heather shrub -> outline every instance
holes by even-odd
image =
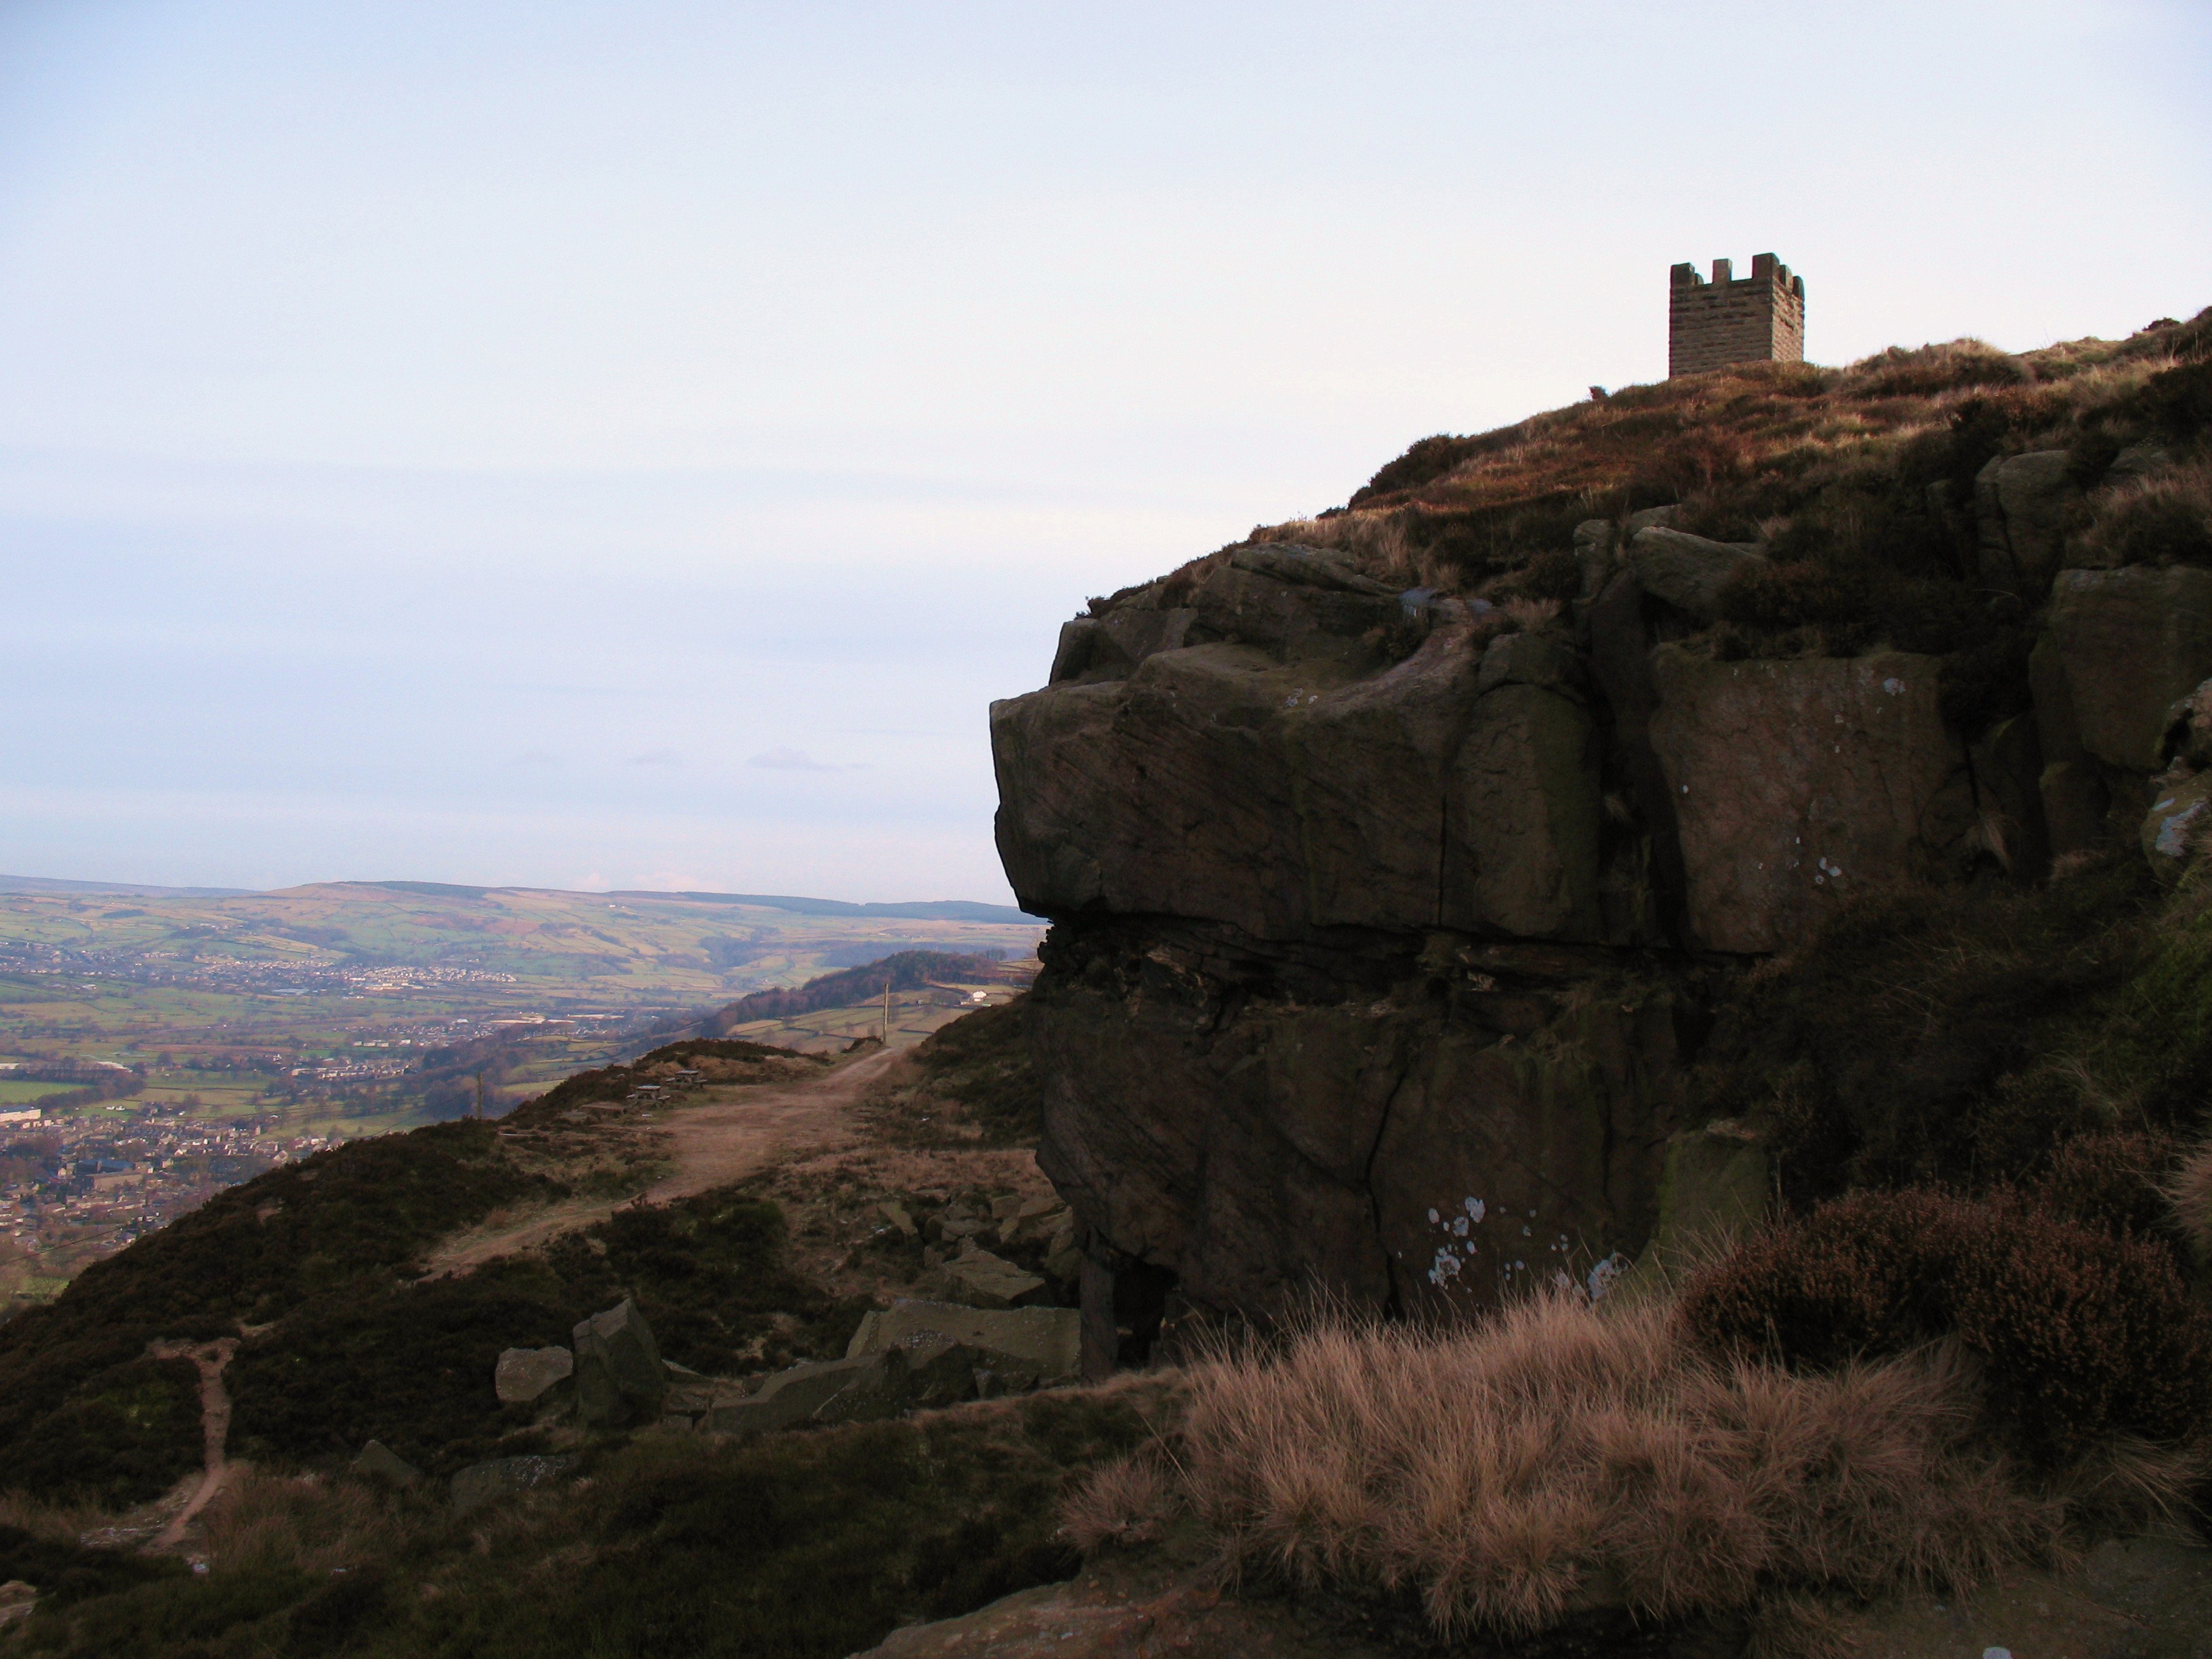
[[[1218,1535],[1229,1564],[1292,1582],[1414,1604],[1440,1632],[1530,1634],[1558,1625],[1579,1606],[1613,1604],[1642,1621],[1799,1609],[1805,1594],[1969,1585],[2005,1565],[2060,1548],[2067,1505],[2011,1480],[2005,1459],[1974,1443],[1968,1376],[1957,1360],[1926,1354],[1808,1372],[1698,1348],[1660,1305],[1609,1314],[1564,1294],[1521,1302],[1476,1326],[1437,1330],[1322,1316],[1291,1332],[1279,1349],[1218,1354],[1192,1372],[1183,1425],[1170,1443],[1094,1476],[1062,1511],[1073,1534],[1092,1546],[1148,1534],[1178,1504]],[[2165,1468],[2135,1472],[2136,1484],[2163,1492],[2171,1480]]]
[[[2206,329],[2206,315],[2201,313],[2190,329],[2191,338],[2185,343],[2200,355],[2151,375],[2128,402],[2127,410],[2160,436],[2186,442],[2212,429],[2212,330]]]
[[[2061,1145],[2026,1191],[2034,1204],[2081,1224],[2137,1237],[2172,1241],[2176,1230],[2161,1178],[2176,1160],[2172,1137],[2157,1131],[2113,1130],[2083,1134]]]
[[[554,1655],[653,1655],[658,1659],[835,1659],[875,1645],[899,1625],[959,1615],[1013,1591],[1066,1577],[1079,1560],[1057,1529],[1057,1506],[1078,1475],[1146,1443],[1158,1381],[1130,1378],[1099,1389],[1063,1389],[888,1421],[738,1440],[649,1433],[588,1449],[574,1475],[459,1518],[438,1486],[396,1492],[353,1480],[240,1473],[205,1514],[204,1573],[174,1559],[76,1549],[0,1523],[0,1569],[52,1591],[12,1641],[25,1650],[80,1659],[234,1659],[345,1653],[368,1659],[543,1659]]]
[[[1766,1127],[1787,1199],[1802,1207],[1852,1188],[2027,1180],[2075,1134],[2113,1127],[2113,1103],[2094,1098],[2058,1057],[2092,1024],[2100,1065],[2132,1079],[2160,1077],[2196,1048],[2191,1011],[2206,1005],[2193,955],[2154,974],[2143,954],[2147,909],[2156,891],[2140,856],[2131,850],[2043,885],[1916,887],[1866,892],[1842,905],[1811,939],[1760,970],[1724,1011],[1696,1073],[1698,1107],[1710,1117],[1752,1117]]]
[[[1415,489],[1445,475],[1481,449],[1482,440],[1441,434],[1417,441],[1405,453],[1382,466],[1352,499],[1350,505],[1356,507],[1372,496]]]
[[[1043,1083],[1035,1066],[1030,1042],[1030,1009],[1025,995],[969,1013],[945,1025],[915,1048],[905,1069],[890,1073],[871,1104],[871,1124],[878,1134],[900,1146],[1034,1146],[1041,1127]]]
[[[2212,1322],[2187,1294],[2170,1252],[2152,1243],[2083,1226],[2008,1194],[1979,1202],[1936,1191],[1853,1194],[1745,1244],[1697,1275],[1684,1290],[1680,1310],[1685,1329],[1715,1353],[1765,1357],[1797,1368],[1834,1369],[1953,1337],[1981,1363],[1984,1410],[1990,1422],[2045,1468],[2059,1468],[2094,1440],[2119,1433],[2177,1443],[2203,1434],[2212,1410]]]
[[[1580,592],[1582,580],[1581,568],[1572,550],[1555,548],[1538,556],[1522,571],[1515,584],[1520,593],[1531,600],[1564,603],[1574,600]]]
[[[2212,459],[2197,465],[2125,484],[2111,492],[2081,539],[2082,549],[2094,563],[2110,565],[2185,563],[2212,566]]]
[[[1867,399],[1929,396],[1970,387],[2017,386],[2030,379],[2029,370],[2021,359],[1976,338],[1963,339],[1910,349],[1893,347],[1853,364],[1845,371],[1844,386],[1849,395]]]

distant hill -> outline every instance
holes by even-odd
[[[618,890],[601,895],[581,896],[647,901],[674,900],[771,908],[805,915],[1012,924],[1041,920],[1012,906],[954,900],[891,902],[854,902],[795,896],[769,896],[693,890]],[[138,896],[164,898],[210,898],[253,896],[265,890],[210,886],[170,886],[8,875],[0,875],[0,893]],[[370,887],[428,897],[481,899],[495,893],[568,893],[573,890],[514,884],[483,885],[403,879],[304,884],[276,891],[296,893],[319,887]]]
[[[998,978],[1003,971],[996,957],[919,950],[902,951],[869,963],[817,977],[797,988],[767,989],[744,996],[705,1018],[693,1029],[701,1035],[717,1036],[755,1021],[792,1018],[823,1009],[846,1007],[892,991],[916,989],[938,981]]]
[[[616,890],[594,896],[638,901],[681,901],[771,908],[799,915],[893,920],[939,921],[1014,924],[1042,920],[1012,906],[952,900],[897,902],[855,902],[792,896],[754,895],[695,890]],[[331,883],[334,886],[368,886],[427,896],[481,899],[496,892],[563,893],[569,890],[485,886],[405,880]]]
[[[7,875],[0,875],[0,892],[58,895],[83,894],[147,897],[196,898],[246,896],[254,890],[214,887],[177,887],[109,882],[93,882]]]
[[[644,890],[617,890],[608,896],[638,899],[677,899],[775,908],[803,915],[925,921],[950,921],[1012,924],[1044,920],[1013,907],[966,901],[859,903],[795,896],[731,894],[706,891],[664,892]]]

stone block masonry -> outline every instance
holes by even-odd
[[[1803,360],[1804,283],[1771,252],[1755,256],[1750,278],[1733,280],[1731,260],[1716,259],[1711,282],[1701,278],[1692,263],[1673,265],[1670,282],[1669,377],[1701,373],[1733,364],[1757,362],[1800,362]]]

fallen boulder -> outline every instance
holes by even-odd
[[[659,1418],[669,1385],[667,1374],[649,1328],[633,1303],[628,1300],[580,1322],[574,1328],[574,1370],[579,1413],[588,1425],[614,1425],[628,1421],[652,1421]]]
[[[700,1425],[707,1432],[744,1436],[815,1423],[861,1421],[896,1415],[903,1406],[902,1369],[896,1357],[877,1351],[830,1361],[808,1363],[770,1375],[754,1393],[741,1399],[716,1405],[706,1413]]]
[[[568,1348],[556,1346],[534,1349],[510,1348],[502,1352],[496,1363],[495,1376],[495,1395],[502,1403],[518,1404],[532,1402],[571,1376],[574,1369],[574,1355]]]
[[[1008,1309],[1020,1305],[1044,1290],[1046,1279],[973,1244],[972,1240],[959,1255],[939,1269],[934,1283],[945,1300],[982,1309]]]
[[[911,1336],[893,1351],[902,1363],[904,1395],[909,1407],[927,1409],[951,1406],[969,1399],[978,1392],[977,1371],[989,1369],[990,1353],[931,1332]]]
[[[424,1478],[420,1470],[377,1440],[371,1438],[349,1465],[355,1474],[400,1487],[413,1486]]]
[[[530,1489],[556,1476],[574,1465],[576,1459],[567,1455],[531,1455],[492,1461],[468,1467],[457,1473],[450,1482],[453,1515],[459,1517],[500,1498]]]
[[[902,1298],[888,1310],[871,1311],[863,1318],[848,1348],[848,1358],[907,1347],[921,1353],[921,1340],[933,1339],[979,1351],[999,1362],[1002,1371],[1032,1366],[1039,1387],[1074,1380],[1080,1365],[1080,1315],[1076,1310],[1036,1307],[998,1310]]]
[[[1718,618],[1720,592],[1733,576],[1761,562],[1761,556],[1754,544],[1723,543],[1656,525],[1635,532],[1625,558],[1645,592],[1702,622],[1712,622]]]

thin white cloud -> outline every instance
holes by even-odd
[[[683,764],[683,757],[675,750],[668,748],[658,748],[629,757],[626,763],[632,766],[675,767]]]
[[[854,769],[817,761],[806,752],[787,747],[779,746],[754,756],[747,762],[748,767],[797,771],[835,772]]]

